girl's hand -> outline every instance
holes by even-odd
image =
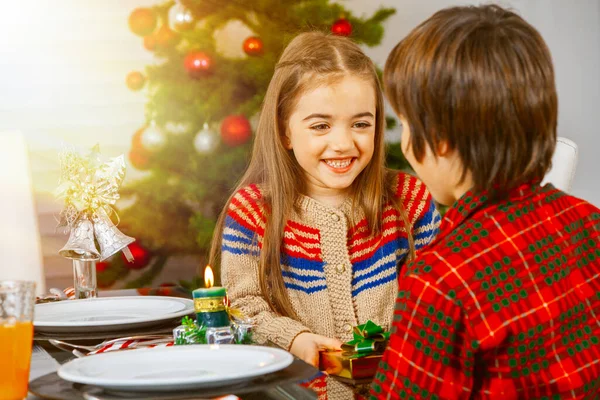
[[[319,367],[319,352],[323,350],[340,350],[342,343],[340,340],[310,333],[305,332],[298,335],[294,340],[290,349],[290,352],[297,357],[317,368]]]

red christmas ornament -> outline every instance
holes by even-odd
[[[164,49],[168,48],[173,47],[179,42],[180,36],[166,25],[164,25],[155,33],[156,47]]]
[[[231,115],[224,119],[221,125],[221,137],[224,143],[229,146],[234,147],[245,143],[251,138],[251,126],[247,118],[242,115]]]
[[[146,36],[153,32],[156,27],[157,22],[157,18],[156,14],[152,9],[148,8],[136,8],[130,15],[128,21],[129,27],[132,32],[137,35],[142,36]]]
[[[112,286],[116,282],[116,278],[105,277],[103,273],[111,267],[110,262],[106,261],[96,262],[97,282],[97,286],[102,289],[106,289]]]
[[[157,43],[155,35],[151,34],[147,36],[146,35],[143,39],[143,43],[144,47],[145,48],[149,51],[154,51],[156,48]]]
[[[141,138],[146,128],[146,125],[135,132],[132,139],[131,149],[128,156],[130,162],[133,167],[139,170],[144,170],[148,169],[150,163],[151,153],[145,149],[142,144]]]
[[[192,52],[188,53],[184,60],[184,66],[189,76],[193,79],[198,79],[211,73],[213,66],[213,62],[211,58],[206,54],[197,50]]]
[[[143,126],[143,127],[137,130],[132,137],[132,150],[139,150],[143,149],[142,143],[141,141],[141,137],[144,132],[147,126]]]
[[[129,89],[133,91],[137,91],[143,88],[144,85],[146,80],[145,76],[141,73],[137,71],[132,71],[127,75],[126,80],[126,84]]]
[[[128,245],[130,251],[134,258],[133,262],[128,262],[124,254],[122,252],[121,255],[125,263],[125,265],[128,269],[135,270],[141,269],[145,267],[150,263],[151,255],[149,251],[137,242],[134,242]]]
[[[137,150],[131,149],[128,156],[130,162],[133,167],[139,170],[145,170],[149,168],[150,160],[150,156],[148,152],[142,149]]]
[[[97,262],[96,263],[96,271],[97,273],[101,273],[105,271],[110,265],[108,262],[104,261],[99,261]]]
[[[262,40],[258,37],[249,37],[244,41],[243,45],[243,49],[245,53],[251,56],[257,56],[262,54],[263,52],[263,44]]]
[[[352,32],[352,26],[350,22],[344,18],[341,18],[336,21],[335,21],[331,27],[331,32],[336,35],[343,36],[350,36]]]

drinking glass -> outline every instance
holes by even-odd
[[[35,300],[35,282],[25,281],[0,281],[0,400],[7,400],[22,399],[27,396],[30,364],[33,340],[33,315]]]

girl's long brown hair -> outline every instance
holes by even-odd
[[[224,222],[231,200],[237,191],[251,184],[258,184],[261,189],[266,222],[259,261],[258,279],[264,297],[274,311],[285,316],[296,317],[288,296],[281,271],[280,254],[285,224],[294,210],[297,194],[306,193],[303,173],[292,152],[287,150],[283,144],[288,122],[297,100],[308,89],[348,74],[361,77],[373,85],[376,95],[376,114],[374,154],[371,161],[352,184],[353,209],[362,209],[373,235],[381,231],[383,209],[386,203],[392,202],[399,211],[406,228],[410,246],[409,257],[414,253],[414,245],[409,222],[404,209],[394,194],[395,187],[393,183],[395,174],[387,172],[385,168],[384,127],[385,123],[383,98],[379,81],[373,63],[354,42],[347,38],[314,32],[300,34],[291,41],[282,54],[266,93],[256,132],[251,160],[247,170],[228,201],[217,222],[210,253],[210,263],[215,266],[220,257]]]

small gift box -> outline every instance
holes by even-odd
[[[381,359],[389,338],[389,332],[384,332],[383,328],[369,320],[364,324],[354,327],[353,332],[354,339],[342,345],[342,350],[321,352],[320,355],[320,369],[332,375],[351,381],[351,383],[363,383],[372,379],[376,372],[379,362]]]

